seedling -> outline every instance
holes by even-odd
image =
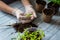
[[[60,5],[60,0],[48,0],[56,4]]]
[[[28,13],[24,16],[29,17],[31,17],[32,14]]]

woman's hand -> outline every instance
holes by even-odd
[[[27,6],[25,7],[26,11],[25,13],[19,9],[16,9],[11,13],[15,15],[20,22],[24,24],[24,23],[28,23],[32,21],[33,19],[37,17],[35,12],[33,8],[31,6]]]
[[[26,13],[29,14],[29,13],[32,14],[31,19],[32,20],[37,17],[35,11],[32,7],[31,5],[26,5],[28,6],[25,6]]]
[[[31,20],[30,18],[32,18],[27,16],[30,16],[26,14],[22,11],[18,9],[16,9],[11,13],[16,16],[19,21],[24,24],[24,23],[28,23],[32,21]]]

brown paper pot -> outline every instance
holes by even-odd
[[[37,12],[43,12],[41,11],[45,8],[46,2],[42,0],[36,0],[36,3],[35,8]]]
[[[47,6],[49,8],[53,9],[55,11],[54,15],[58,13],[59,9],[59,5],[55,3],[51,2],[49,2]]]
[[[47,23],[51,22],[53,14],[54,14],[54,11],[53,10],[49,8],[45,8],[42,12],[42,17],[43,21],[47,22]]]

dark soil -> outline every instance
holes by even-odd
[[[47,7],[52,9],[56,11],[55,12],[54,14],[56,14],[59,10],[59,5],[52,2],[48,3],[48,6]]]
[[[52,9],[46,8],[48,9],[44,9],[43,11],[45,15],[50,15],[54,14]]]
[[[46,2],[42,0],[36,0],[36,3],[39,4],[46,5]]]
[[[13,28],[17,31],[23,32],[25,28],[33,27],[37,27],[38,26],[32,23],[28,23],[24,24],[20,23],[15,23],[13,26]]]

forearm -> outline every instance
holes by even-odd
[[[3,11],[11,14],[14,9],[11,7],[5,4],[4,2],[0,1],[0,10],[2,10]]]
[[[31,5],[29,1],[30,0],[21,0],[24,6]]]

